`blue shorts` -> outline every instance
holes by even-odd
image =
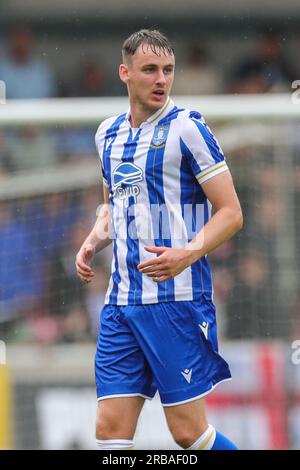
[[[95,374],[98,400],[120,396],[141,396],[152,399],[158,389],[162,405],[170,406],[191,401],[206,395],[219,383],[231,378],[229,366],[218,353],[217,332],[214,304],[203,297],[204,300],[164,302],[154,304],[121,306],[113,305],[105,305],[101,313],[100,330],[95,358]]]

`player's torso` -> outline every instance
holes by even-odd
[[[103,153],[103,164],[109,185],[110,195],[113,200],[114,205],[128,207],[130,203],[139,204],[168,204],[176,201],[180,204],[182,189],[182,182],[191,189],[195,183],[195,178],[190,169],[188,164],[183,157],[180,144],[180,133],[178,121],[174,120],[170,122],[159,124],[155,126],[147,125],[138,129],[134,129],[123,123],[116,133],[114,129],[106,134]]]
[[[179,116],[175,113],[154,125],[145,124],[138,129],[132,129],[122,117],[108,123],[109,127],[103,130],[101,160],[105,177],[108,184],[112,212],[114,235],[112,273],[105,302],[113,304],[135,304],[174,300],[192,300],[198,298],[207,288],[203,286],[210,283],[209,271],[205,261],[185,270],[173,279],[161,284],[154,283],[152,278],[141,274],[137,269],[138,264],[154,256],[145,250],[145,246],[164,246],[178,248],[183,248],[203,225],[208,213],[205,196],[191,169],[190,164],[183,151],[181,139],[181,129],[184,123],[180,121]]]

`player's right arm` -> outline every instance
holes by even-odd
[[[75,262],[77,273],[81,280],[85,282],[90,282],[93,278],[95,274],[92,269],[91,266],[94,255],[105,248],[112,242],[111,221],[111,214],[109,200],[109,191],[107,186],[103,185],[104,199],[104,203],[101,207],[95,225],[83,243],[76,257],[76,261]]]

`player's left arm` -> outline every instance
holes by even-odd
[[[214,215],[197,234],[191,242],[184,249],[191,253],[192,262],[198,261],[198,259],[212,251],[224,242],[229,239],[242,228],[243,222],[243,216],[239,200],[235,190],[232,178],[229,170],[215,176],[202,184],[202,188],[211,204],[214,210]]]
[[[231,175],[229,171],[225,171],[202,183],[202,188],[211,204],[214,210],[214,215],[187,245],[185,248],[148,247],[144,248],[149,252],[161,255],[138,265],[138,269],[143,273],[154,278],[154,282],[163,282],[172,278],[177,275],[189,266],[216,248],[231,237],[242,228],[243,221],[242,210],[235,190]]]

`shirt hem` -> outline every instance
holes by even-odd
[[[176,299],[174,295],[166,295],[162,300],[158,300],[157,296],[143,297],[142,302],[132,302],[128,303],[128,294],[124,297],[118,296],[118,300],[115,302],[109,302],[109,297],[105,299],[105,305],[125,305],[154,304],[163,302],[186,301],[191,301],[202,300],[204,295],[209,297],[208,299],[212,300],[212,290],[198,291],[182,290],[176,293]]]

